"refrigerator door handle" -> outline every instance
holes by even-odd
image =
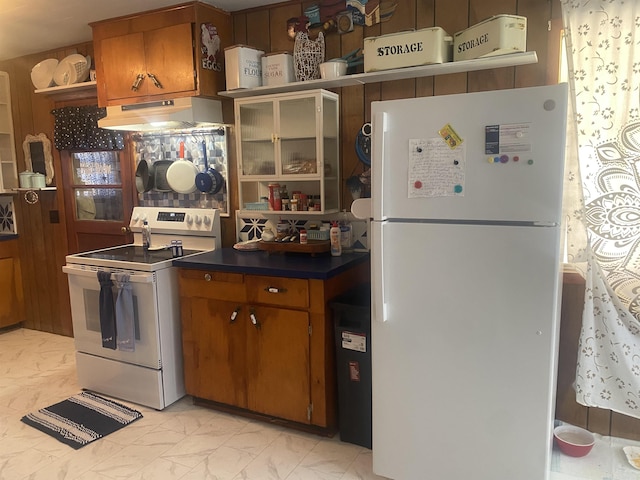
[[[387,222],[371,222],[374,245],[372,245],[371,267],[372,289],[372,317],[374,321],[383,322],[387,322],[387,307],[385,287],[387,284],[384,274],[384,229]]]
[[[385,162],[384,159],[387,155],[385,148],[385,137],[387,130],[387,112],[379,112],[374,115],[373,122],[372,153],[372,192],[376,192],[376,195],[372,195],[372,215],[375,220],[383,220],[384,190],[383,181],[386,174],[383,170],[384,166],[391,162]]]

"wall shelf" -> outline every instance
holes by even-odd
[[[431,76],[465,72],[538,63],[536,51],[531,51],[470,60],[443,63],[374,72],[349,75],[330,80],[322,79],[299,82],[293,82],[281,85],[260,87],[219,92],[218,95],[233,98],[242,98],[251,96],[317,89],[323,89],[336,88],[388,81],[408,79]]]
[[[69,100],[97,96],[97,92],[96,81],[89,81],[85,82],[63,86],[57,86],[34,90],[34,93],[39,94],[43,94],[55,100],[61,101],[62,100]]]

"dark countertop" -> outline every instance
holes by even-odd
[[[10,240],[16,239],[18,238],[18,234],[0,234],[0,242]]]
[[[173,261],[174,266],[199,270],[222,271],[249,274],[277,276],[293,278],[314,279],[326,280],[363,262],[369,261],[369,253],[346,253],[338,257],[334,257],[327,253],[316,256],[311,256],[307,254],[291,253],[282,254],[278,253],[270,254],[264,251],[238,251],[232,248],[224,248],[179,259]]]

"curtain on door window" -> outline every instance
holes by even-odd
[[[54,129],[54,145],[59,150],[88,150],[101,151],[120,150],[124,149],[124,138],[121,132],[98,128],[98,120],[106,116],[106,108],[90,105],[86,106],[70,106],[54,109],[51,113],[55,116]]]
[[[566,41],[573,114],[568,139],[565,211],[567,222],[567,248],[569,260],[578,265],[584,265],[586,281],[585,303],[576,374],[576,400],[583,405],[599,407],[640,418],[640,131],[638,79],[640,75],[640,2],[625,0],[592,1],[580,0],[561,0]]]

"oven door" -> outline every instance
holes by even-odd
[[[102,357],[157,369],[161,369],[160,344],[160,335],[158,323],[157,276],[152,272],[128,271],[99,267],[69,264],[63,267],[63,271],[68,274],[68,278],[75,346],[77,351]],[[97,276],[98,270],[130,274],[130,282],[132,287],[135,331],[135,351],[131,352],[109,349],[102,346],[99,305],[100,286]]]

